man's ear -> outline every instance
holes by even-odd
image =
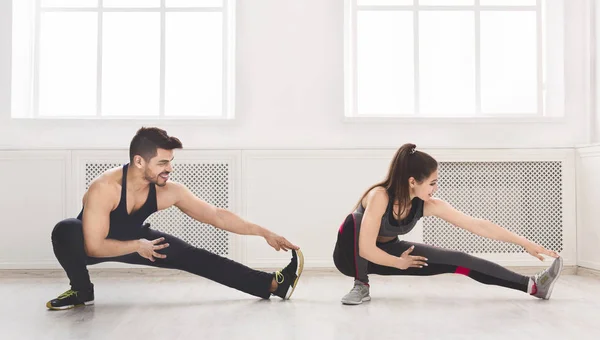
[[[145,161],[142,156],[136,155],[135,155],[133,159],[133,165],[138,168],[141,169],[145,166]]]

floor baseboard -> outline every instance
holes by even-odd
[[[151,276],[155,277],[178,276],[193,276],[193,274],[178,270],[159,268],[89,268],[90,275],[94,277],[136,277]],[[65,277],[63,269],[7,269],[5,270],[0,270],[0,277],[5,278],[56,278]],[[563,275],[576,275],[600,278],[600,271],[574,266],[565,266],[563,269]],[[306,268],[304,272],[325,275],[342,275],[334,268]],[[535,274],[540,271],[540,267],[508,267],[506,268],[521,274],[530,276]],[[280,268],[256,268],[268,272],[272,272]]]

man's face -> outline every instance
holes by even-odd
[[[165,186],[169,178],[169,174],[172,172],[173,150],[167,150],[158,148],[156,156],[149,160],[149,162],[144,162],[144,178],[151,183],[155,184],[159,186]]]

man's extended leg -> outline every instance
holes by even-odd
[[[206,278],[227,286],[267,300],[272,293],[283,298],[289,298],[301,273],[303,264],[302,254],[298,252],[299,259],[294,251],[292,260],[288,266],[282,270],[275,273],[271,273],[255,270],[232,260],[193,246],[174,236],[148,228],[144,228],[142,237],[152,240],[163,237],[170,246],[158,252],[166,255],[166,259],[158,259],[154,262],[147,261],[155,266],[183,270]]]
[[[231,260],[192,246],[185,242],[173,236],[153,230],[147,227],[140,229],[140,238],[145,238],[151,240],[163,237],[170,246],[158,252],[168,255],[166,259],[157,259],[152,262],[135,253],[117,257],[97,258],[87,256],[84,249],[82,222],[77,219],[66,219],[57,224],[52,233],[52,241],[55,254],[70,280],[71,288],[60,296],[48,302],[46,306],[51,309],[68,309],[76,306],[94,304],[94,298],[93,285],[90,280],[87,266],[103,262],[119,262],[165,268],[178,269],[202,276],[228,286],[262,298],[269,298],[271,293],[285,299],[289,298],[294,290],[303,267],[303,259],[301,251],[293,252],[292,260],[288,266],[282,270],[275,273],[268,273],[254,270]]]

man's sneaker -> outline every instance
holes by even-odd
[[[356,305],[360,304],[365,301],[370,301],[371,298],[369,294],[369,286],[361,281],[355,280],[354,286],[352,290],[341,299],[342,303],[348,305]]]
[[[57,298],[47,302],[46,307],[52,310],[63,310],[86,305],[94,305],[94,293],[93,288],[88,291],[75,291],[71,289],[58,296]]]
[[[550,267],[543,271],[535,275],[532,279],[535,284],[535,291],[530,295],[540,298],[545,299],[549,299],[552,293],[553,287],[561,273],[563,266],[563,261],[562,257],[557,257],[554,261]]]
[[[304,262],[303,253],[299,250],[292,250],[292,259],[290,263],[285,268],[280,271],[275,272],[275,279],[278,285],[277,289],[271,294],[281,297],[284,301],[285,299],[289,299],[294,291],[303,269]]]

